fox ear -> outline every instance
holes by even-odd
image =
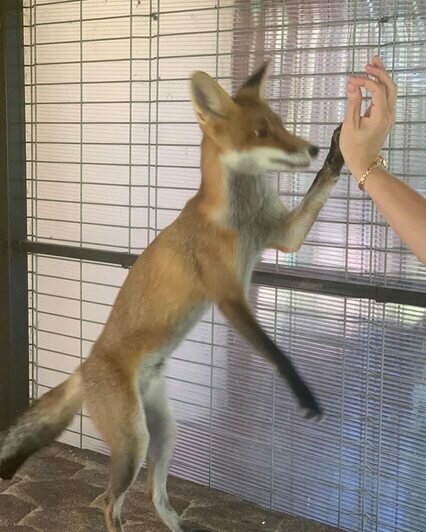
[[[246,92],[250,92],[255,94],[259,99],[264,99],[264,95],[266,82],[268,75],[269,61],[267,61],[244,83],[240,89],[238,94]]]
[[[232,99],[222,87],[212,78],[207,74],[203,72],[195,72],[191,78],[191,97],[195,113],[198,121],[202,124],[206,123],[210,119],[227,118],[235,104]]]

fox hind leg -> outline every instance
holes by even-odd
[[[104,515],[108,532],[122,532],[121,510],[126,493],[133,483],[145,458],[149,443],[149,434],[145,417],[137,387],[131,382],[123,381],[111,391],[103,393],[104,389],[98,381],[86,386],[85,398],[88,410],[95,425],[111,450],[110,469],[110,477],[108,487],[103,496],[105,503]]]
[[[169,408],[165,380],[160,369],[157,374],[145,385],[140,386],[142,401],[150,434],[150,441],[147,456],[147,482],[146,491],[147,495],[152,501],[159,517],[173,532],[206,532],[206,529],[195,527],[181,518],[170,504],[167,491],[167,479],[169,467],[174,451],[176,436],[176,425]]]
[[[150,436],[150,442],[147,454],[147,496],[151,499],[160,518],[173,532],[182,532],[184,529],[182,520],[172,507],[169,501],[166,487],[168,471],[173,454],[176,436],[176,425],[168,406],[165,380],[160,370],[146,385],[141,385],[140,390]]]

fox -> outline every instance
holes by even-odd
[[[95,426],[110,449],[109,483],[102,497],[106,528],[110,532],[124,531],[121,515],[123,502],[142,465],[146,463],[146,494],[165,526],[173,532],[185,532],[199,530],[179,516],[170,503],[167,491],[167,478],[177,435],[176,424],[168,403],[165,373],[166,360],[207,309],[214,304],[252,348],[268,361],[286,382],[305,417],[310,420],[318,420],[324,415],[321,405],[288,356],[272,341],[259,324],[249,306],[248,293],[251,275],[262,252],[267,248],[287,253],[294,253],[300,248],[339,177],[344,163],[339,147],[340,125],[334,130],[328,155],[301,203],[291,212],[283,204],[267,173],[308,167],[319,151],[318,147],[288,131],[265,101],[265,86],[268,75],[268,63],[264,62],[232,97],[218,82],[205,72],[195,71],[190,78],[190,92],[193,109],[202,133],[200,187],[173,222],[156,236],[139,257],[129,272],[115,300],[105,325],[87,358],[68,379],[33,402],[9,430],[0,451],[0,477],[9,480],[32,454],[53,442],[66,428],[84,404]]]

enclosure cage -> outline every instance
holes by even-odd
[[[206,70],[231,92],[265,59],[271,60],[266,96],[287,127],[321,147],[318,163],[308,170],[271,175],[284,203],[292,207],[302,199],[325,155],[333,131],[344,115],[347,73],[359,72],[377,51],[399,86],[396,124],[383,151],[392,171],[420,192],[426,194],[426,1],[420,0],[18,0],[1,1],[0,231],[1,235],[0,282],[0,417],[2,429],[34,398],[61,382],[84,360],[101,329],[118,289],[136,257],[177,214],[199,186],[200,133],[189,100],[188,80],[193,70]],[[311,425],[299,417],[286,386],[231,328],[216,309],[209,311],[174,354],[167,367],[169,393],[180,431],[172,469],[173,474],[237,494],[267,507],[319,520],[352,531],[425,531],[426,518],[426,271],[382,220],[368,196],[359,191],[345,170],[302,249],[296,254],[265,252],[254,274],[249,297],[258,320],[279,345],[286,349],[321,398],[328,416],[321,425]],[[64,442],[102,452],[106,450],[84,409],[60,439]]]

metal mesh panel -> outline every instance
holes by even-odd
[[[263,57],[271,58],[271,78],[267,87],[267,97],[291,130],[308,138],[326,150],[333,129],[344,114],[346,73],[361,70],[369,57],[378,50],[400,86],[396,124],[385,153],[393,171],[425,194],[425,3],[418,1],[315,1],[151,0],[25,0],[28,206],[30,239],[134,252],[142,251],[160,230],[172,221],[199,185],[199,133],[189,101],[188,77],[193,69],[205,69],[233,91]],[[168,365],[169,392],[180,428],[173,473],[238,494],[269,506],[322,520],[349,530],[420,531],[424,529],[425,467],[425,311],[419,308],[316,295],[257,286],[250,295],[258,319],[281,346],[287,349],[324,403],[329,418],[319,427],[301,421],[287,390],[273,372],[229,327],[217,311],[210,311],[179,348]],[[117,266],[39,256],[30,257],[32,369],[32,392],[35,397],[63,380],[89,352],[126,272]],[[343,175],[304,245],[296,256],[265,252],[260,268],[302,273],[425,290],[425,271],[383,222],[368,197],[358,191],[347,175]],[[272,176],[286,205],[297,205],[313,179],[316,166],[308,171]],[[106,450],[84,411],[62,438],[75,445]]]

